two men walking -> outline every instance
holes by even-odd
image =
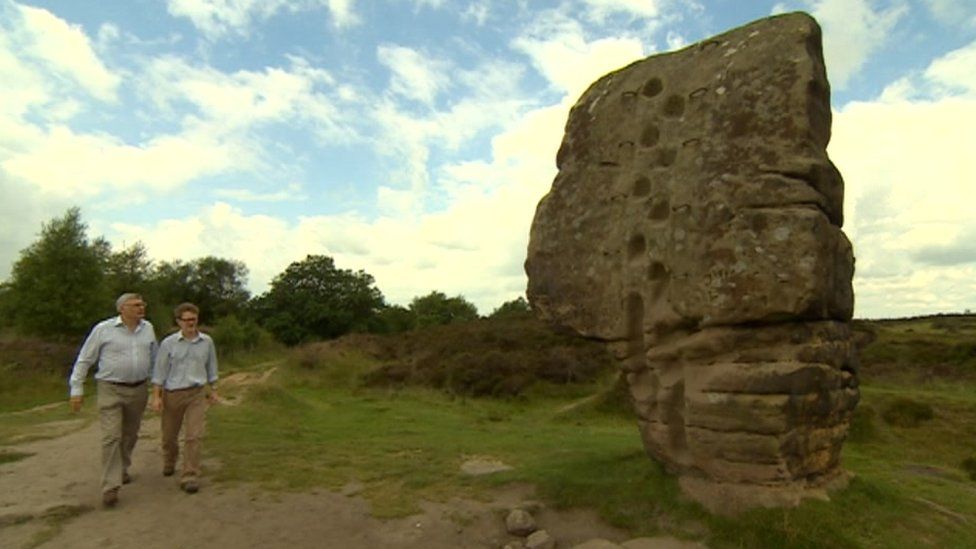
[[[69,379],[71,410],[78,413],[84,401],[84,382],[90,368],[97,363],[95,376],[101,438],[101,488],[103,505],[110,508],[117,503],[121,486],[133,480],[128,471],[148,397],[147,380],[152,378],[154,385],[153,409],[163,413],[164,474],[173,474],[178,451],[177,440],[184,418],[187,427],[181,487],[191,493],[198,489],[200,443],[203,433],[205,407],[203,385],[210,384],[210,402],[216,402],[217,363],[212,339],[196,329],[199,311],[191,304],[180,305],[176,312],[181,329],[158,345],[153,325],[144,318],[146,305],[140,294],[124,293],[116,301],[117,316],[101,321],[94,326],[80,349]]]

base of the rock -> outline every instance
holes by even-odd
[[[835,474],[828,477],[819,477],[816,482],[800,481],[789,484],[776,486],[716,482],[705,478],[689,476],[679,477],[679,484],[686,496],[699,503],[710,512],[717,515],[732,516],[756,507],[773,508],[785,508],[796,507],[805,499],[814,499],[829,501],[829,493],[846,488],[853,474],[839,469]]]

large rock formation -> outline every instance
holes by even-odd
[[[853,254],[842,230],[843,180],[825,152],[830,135],[831,113],[818,24],[806,14],[795,13],[764,19],[677,51],[650,57],[602,77],[587,90],[572,109],[557,158],[558,172],[550,192],[540,201],[532,227],[526,265],[529,301],[540,316],[586,336],[610,342],[628,378],[646,451],[678,474],[685,491],[715,511],[728,511],[737,505],[790,505],[844,481],[838,458],[858,398],[855,351],[851,338]]]

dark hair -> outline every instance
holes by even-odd
[[[174,314],[175,318],[179,319],[183,313],[188,311],[193,313],[199,316],[199,308],[192,303],[185,302],[178,305],[174,310]]]

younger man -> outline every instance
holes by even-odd
[[[165,338],[161,343],[152,377],[153,391],[151,406],[154,411],[161,412],[162,442],[164,458],[163,475],[168,476],[173,475],[179,451],[178,439],[181,428],[185,425],[183,456],[180,487],[187,493],[197,493],[199,486],[201,443],[204,433],[207,402],[216,403],[218,399],[216,382],[218,378],[216,353],[212,338],[198,330],[199,310],[193,303],[182,303],[175,308],[175,318],[181,330]],[[209,393],[205,393],[205,385],[209,385]]]

